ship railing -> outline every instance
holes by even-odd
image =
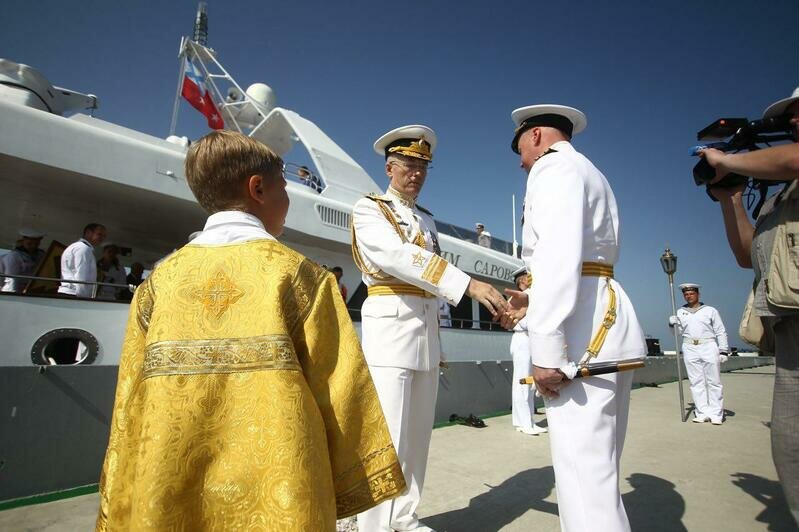
[[[105,286],[116,288],[128,289],[132,294],[138,286],[131,284],[110,283],[98,281],[83,281],[49,277],[35,276],[1,273],[0,279],[5,277],[35,281],[41,281],[53,283],[60,283],[65,282],[77,284],[92,285],[96,287]],[[446,318],[452,325],[440,327],[447,328],[469,330],[489,330],[506,331],[497,322],[490,320],[478,320],[463,318]],[[45,295],[59,297],[66,294],[41,293],[11,292],[3,292],[9,294],[32,295],[40,296]],[[360,321],[361,308],[347,307],[347,309],[355,321]]]
[[[307,166],[291,162],[285,162],[283,171],[285,177],[308,187],[315,192],[320,193],[326,188],[320,177]]]
[[[0,279],[6,278],[21,279],[32,281],[41,281],[51,283],[67,283],[87,285],[93,285],[95,288],[104,286],[118,288],[127,289],[132,293],[135,291],[136,285],[129,284],[111,283],[96,281],[87,281],[48,277],[23,275],[4,273],[0,273]],[[49,292],[35,292],[27,293],[26,291],[20,292],[14,292],[10,291],[2,293],[28,295],[46,295],[60,297],[68,294],[59,293],[53,294]]]

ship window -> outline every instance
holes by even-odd
[[[37,339],[31,350],[31,361],[37,365],[86,365],[94,362],[99,352],[99,344],[96,338],[90,333],[81,329],[63,328],[49,331]]]
[[[452,328],[472,328],[472,299],[464,294],[457,306],[451,306],[450,309]]]

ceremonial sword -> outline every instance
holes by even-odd
[[[576,374],[571,378],[583,378],[592,376],[633,370],[644,367],[645,363],[643,359],[633,359],[625,361],[614,361],[602,362],[579,366],[576,369]],[[534,385],[535,381],[533,376],[527,376],[519,380],[520,384]]]

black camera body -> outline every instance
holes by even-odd
[[[743,150],[755,150],[760,148],[758,144],[768,144],[773,141],[792,140],[790,118],[786,115],[751,121],[745,118],[722,118],[715,121],[697,133],[697,141],[717,141],[705,146],[698,146],[692,149],[692,154],[696,155],[704,148],[709,147],[718,149],[725,152],[735,152]],[[694,180],[697,186],[707,185],[715,176],[715,170],[703,157],[694,167],[693,172]],[[712,187],[730,188],[747,182],[749,178],[740,174],[730,173]]]

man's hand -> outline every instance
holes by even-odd
[[[723,162],[726,155],[724,152],[714,148],[705,148],[698,153],[699,156],[704,158],[716,171],[716,176],[708,183],[712,185],[716,183],[725,177],[730,172],[724,166]]]
[[[501,314],[507,310],[507,303],[501,294],[490,284],[473,279],[471,279],[466,291],[466,295],[476,300],[486,308],[491,314],[493,319],[496,320],[500,318]]]
[[[545,368],[533,366],[533,376],[535,380],[536,389],[543,397],[551,399],[559,397],[559,389],[569,383],[565,376],[559,369]]]
[[[736,198],[740,200],[746,187],[745,183],[731,187],[710,187],[709,191],[717,201],[722,201],[728,198],[732,199]]]
[[[507,311],[500,316],[500,323],[503,328],[511,331],[515,326],[526,314],[529,303],[529,296],[524,292],[505,288],[504,292],[509,298]]]

